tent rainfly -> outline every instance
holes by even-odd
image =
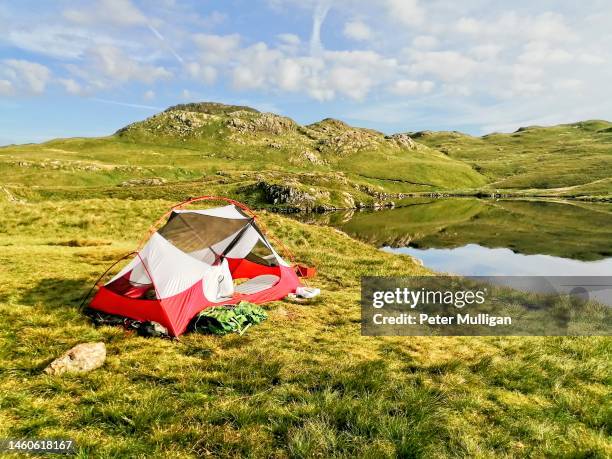
[[[256,303],[278,300],[295,291],[300,282],[293,268],[282,259],[256,224],[254,215],[247,207],[237,202],[223,199],[232,203],[223,207],[200,210],[183,210],[179,208],[192,201],[179,204],[172,209],[165,224],[152,234],[144,246],[126,266],[106,284],[100,286],[90,304],[93,309],[142,321],[155,321],[165,326],[171,335],[178,336],[184,332],[192,318],[203,309],[219,305],[235,304],[243,300]],[[243,282],[235,285],[234,280],[247,279]],[[191,201],[218,198],[203,197]]]

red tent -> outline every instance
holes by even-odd
[[[275,250],[255,222],[255,215],[244,205],[224,198],[202,197],[177,205],[166,215],[168,219],[162,227],[152,233],[149,239],[128,265],[98,290],[89,307],[111,314],[124,316],[141,321],[155,321],[165,326],[171,335],[176,336],[184,332],[192,318],[203,309],[218,305],[234,304],[243,300],[255,303],[277,300],[296,290],[300,283],[295,271]],[[200,210],[184,210],[180,208],[191,202],[211,199],[229,201],[227,206]],[[237,279],[246,279],[243,283],[235,284]]]

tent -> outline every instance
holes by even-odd
[[[129,263],[107,283],[100,286],[90,304],[93,309],[142,321],[155,321],[165,326],[171,335],[178,336],[184,332],[192,318],[203,309],[218,305],[235,304],[243,300],[255,303],[277,300],[296,290],[300,282],[294,269],[281,258],[255,222],[256,216],[245,205],[224,198],[202,197],[184,202],[174,207],[162,219],[168,218],[164,225],[155,231],[155,224],[148,240]],[[180,208],[191,202],[211,199],[228,201],[229,205],[201,210],[185,210]]]

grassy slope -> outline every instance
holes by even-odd
[[[481,137],[477,137],[451,132],[427,132],[415,135],[415,140],[445,152],[451,157],[468,163],[490,179],[488,188],[502,190],[536,190],[551,194],[572,196],[589,195],[610,195],[612,191],[612,123],[605,121],[587,121],[578,123],[546,127],[528,127],[511,134],[492,134]]]
[[[288,173],[296,178],[295,188],[315,194],[318,203],[345,206],[346,192],[356,200],[372,203],[376,198],[360,189],[397,192],[466,189],[482,186],[487,180],[469,166],[422,145],[411,148],[405,147],[375,131],[354,128],[334,120],[327,120],[308,126],[300,126],[287,118],[244,110],[228,114],[225,110],[216,108],[213,114],[179,111],[164,112],[142,122],[131,125],[113,136],[88,139],[80,138],[60,139],[44,143],[0,148],[0,166],[1,182],[12,194],[27,198],[69,198],[71,194],[81,195],[80,187],[88,187],[95,196],[116,196],[120,184],[130,179],[160,177],[170,182],[165,187],[168,199],[173,199],[180,188],[196,189],[203,176],[210,181],[218,172],[245,186],[262,179],[272,183],[285,184]],[[301,186],[304,181],[310,181],[308,189]],[[305,180],[303,174],[310,174],[311,179]]]
[[[254,204],[261,196],[240,192],[239,188],[263,180],[275,184],[284,184],[288,175],[295,178],[294,189],[312,194],[317,204],[351,207],[352,200],[370,203],[380,200],[375,192],[424,192],[439,191],[473,193],[479,190],[498,190],[555,196],[592,196],[609,197],[612,189],[612,122],[593,121],[542,128],[529,127],[512,134],[494,134],[478,137],[452,132],[429,132],[413,134],[418,143],[411,147],[372,130],[355,128],[338,121],[328,119],[303,127],[289,119],[240,107],[204,104],[177,107],[129,126],[115,135],[103,138],[59,139],[41,144],[0,147],[0,164],[1,184],[12,194],[31,199],[38,197],[63,199],[80,193],[80,187],[89,187],[94,196],[107,197],[122,195],[118,185],[130,179],[161,177],[169,183],[155,191],[143,193],[141,197],[181,198],[198,193],[198,185],[204,176],[209,183],[219,171],[240,184],[233,191],[236,197],[245,198]]]
[[[267,305],[271,319],[241,335],[218,337],[186,334],[179,343],[137,337],[116,328],[95,328],[76,310],[79,297],[111,260],[132,249],[145,229],[171,202],[162,200],[88,199],[34,203],[0,203],[0,366],[0,437],[74,437],[84,457],[177,457],[250,455],[256,457],[333,457],[557,456],[610,457],[609,416],[610,339],[600,338],[369,338],[359,336],[359,275],[409,275],[426,272],[408,257],[387,254],[328,228],[308,226],[268,213],[263,217],[272,232],[287,242],[302,262],[317,264],[321,275],[312,283],[324,290],[319,302],[308,307],[279,301]],[[77,342],[105,340],[109,353],[107,363],[99,370],[80,376],[50,377],[40,371],[53,358]]]

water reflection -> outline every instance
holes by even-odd
[[[423,260],[425,265],[436,270],[471,275],[612,275],[612,204],[542,200],[484,200],[472,198],[453,198],[445,199],[419,198],[402,201],[399,208],[360,212],[334,212],[326,214],[299,214],[295,217],[307,222],[334,226],[354,237],[391,251],[410,254]]]
[[[392,248],[386,247],[382,250],[410,255],[423,261],[424,265],[436,271],[463,275],[486,276],[524,276],[535,275],[558,276],[612,276],[612,258],[588,262],[546,255],[524,255],[505,248],[496,248],[492,249],[475,244],[469,244],[462,247],[451,249],[418,249],[409,247],[401,248]]]

